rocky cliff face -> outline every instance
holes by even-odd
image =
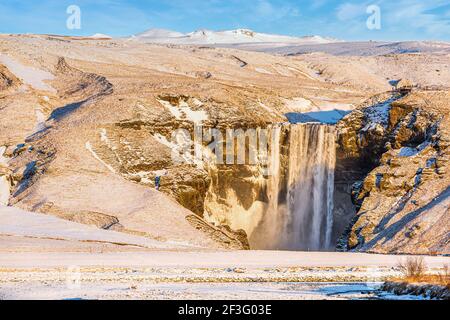
[[[7,68],[2,65],[0,65],[0,92],[5,91],[11,88],[20,84],[20,80],[15,77]]]
[[[67,39],[61,41],[43,36],[0,36],[0,51],[9,57],[9,67],[0,63],[0,151],[0,184],[2,201],[27,210],[55,215],[71,220],[143,235],[165,241],[180,241],[211,248],[248,249],[248,235],[261,218],[248,219],[248,212],[258,212],[271,201],[267,191],[268,180],[259,166],[235,165],[212,165],[206,161],[202,163],[192,157],[193,151],[215,141],[212,137],[189,147],[190,155],[180,154],[170,135],[177,130],[185,128],[192,139],[195,125],[201,125],[205,131],[214,127],[223,133],[228,129],[266,128],[286,121],[285,114],[302,115],[298,117],[310,121],[316,116],[332,116],[349,111],[376,92],[386,89],[387,79],[398,73],[398,62],[389,65],[389,73],[367,77],[365,66],[353,81],[336,80],[337,75],[345,80],[357,70],[343,64],[332,70],[327,66],[335,63],[331,57],[324,67],[314,62],[322,56],[303,55],[294,58],[233,50],[194,47],[143,45],[120,40],[94,41]],[[353,112],[338,125],[338,139],[333,240],[341,236],[345,228],[351,225],[342,242],[343,248],[384,252],[441,252],[448,249],[448,214],[439,216],[437,208],[448,210],[446,160],[448,92],[417,92],[405,97],[388,94],[377,96]],[[284,130],[280,137],[280,168],[286,168],[289,160],[289,135]],[[420,60],[421,68],[429,68],[429,59],[414,54],[414,61]],[[285,200],[290,189],[285,185],[276,193]],[[189,161],[183,164],[173,160],[173,152]],[[160,192],[155,191],[155,178],[162,175]],[[14,66],[28,71],[23,79]],[[288,172],[281,170],[279,180],[286,180]],[[443,70],[442,76],[436,75],[443,83],[448,77]],[[222,225],[212,225],[211,215]],[[258,237],[265,242],[265,232]]]
[[[341,236],[340,249],[389,253],[445,253],[449,251],[448,218],[448,192],[449,178],[445,169],[448,158],[447,143],[448,139],[446,110],[448,93],[427,91],[406,94],[387,93],[374,96],[342,120],[337,126],[337,159],[333,240]],[[166,170],[162,180],[161,190],[174,198],[182,205],[197,214],[189,217],[188,221],[198,229],[212,233],[220,241],[231,244],[233,248],[249,248],[248,238],[258,226],[269,200],[267,196],[267,179],[258,166],[238,165],[217,165],[205,162],[200,167],[193,158],[191,164],[174,163],[172,155],[171,134],[174,130],[185,129],[193,135],[196,111],[207,110],[207,116],[201,120],[204,129],[215,127],[223,131],[235,125],[241,128],[228,117],[229,113],[214,115],[214,108],[218,103],[182,95],[158,96],[156,100],[161,106],[161,111],[149,108],[145,103],[136,105],[134,115],[129,119],[99,129],[97,138],[90,141],[92,150],[111,170],[134,182],[153,187],[155,176]],[[285,129],[280,139],[281,154],[289,154],[288,136]],[[268,122],[256,117],[245,122],[247,127],[270,126]],[[210,222],[216,223],[215,232],[212,226],[201,219],[205,215]],[[171,109],[171,116],[163,112]],[[279,161],[286,162],[286,156]]]
[[[215,238],[218,242],[225,243],[227,248],[248,249],[249,245],[246,232],[241,227],[222,221],[214,226],[202,218],[213,202],[223,203],[226,207],[234,201],[238,206],[242,198],[248,203],[253,199],[249,194],[258,193],[258,185],[247,179],[255,176],[255,166],[237,165],[215,166],[214,162],[196,158],[195,148],[200,148],[202,154],[207,155],[206,146],[215,139],[205,136],[210,128],[218,129],[225,138],[226,130],[235,127],[243,130],[240,117],[230,118],[231,111],[226,111],[227,103],[223,101],[205,100],[187,95],[167,94],[157,96],[154,100],[159,109],[142,102],[136,104],[133,113],[128,119],[100,128],[97,137],[90,141],[90,148],[108,167],[111,172],[118,174],[129,180],[151,188],[155,188],[155,177],[161,176],[160,191],[172,197],[180,204],[196,214],[186,218],[192,225]],[[245,126],[255,128],[268,125],[262,117],[241,116],[246,118]],[[203,141],[195,142],[194,131],[199,128],[204,136]],[[183,129],[186,135],[181,135],[174,140],[173,133]],[[236,187],[240,190],[238,198],[231,197]],[[178,149],[184,142],[187,146],[185,150]]]
[[[352,198],[357,210],[348,230],[341,240],[340,245],[342,249],[386,253],[412,253],[433,254],[450,252],[449,213],[450,195],[449,188],[450,176],[447,168],[449,157],[449,122],[447,113],[450,109],[449,92],[418,91],[402,96],[394,94],[390,97],[382,95],[376,97],[350,114],[338,124],[338,140],[339,144],[338,159],[343,172],[351,172],[358,168],[355,175],[347,177],[348,181],[353,181]],[[358,180],[358,176],[364,175],[363,179]]]

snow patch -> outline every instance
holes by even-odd
[[[106,129],[101,129],[100,131],[101,141],[103,142],[113,151],[117,150],[117,147],[114,146],[110,140],[107,135],[107,133]]]
[[[271,74],[274,74],[269,71],[263,68],[255,68],[255,71],[260,72],[258,73],[273,75]]]
[[[260,106],[267,111],[272,114],[277,115],[277,113],[266,105],[261,102],[258,102],[259,106]]]
[[[0,53],[0,62],[6,66],[15,76],[19,78],[25,83],[37,90],[49,91],[54,93],[57,91],[49,85],[44,82],[46,80],[54,80],[54,75],[46,71],[41,70],[36,68],[23,65],[17,61],[6,55]]]
[[[403,157],[411,157],[415,156],[425,149],[430,143],[429,141],[426,141],[414,148],[410,147],[403,147],[399,150],[398,155],[398,156]]]
[[[321,111],[340,110],[347,111],[355,109],[353,104],[336,102],[331,100],[327,98],[318,98],[320,99],[315,99],[313,100],[315,105],[317,109]]]
[[[174,117],[178,120],[187,120],[192,122],[197,125],[201,124],[204,120],[205,121],[209,119],[209,117],[205,110],[195,111],[191,109],[187,102],[183,101],[180,102],[179,106],[173,106],[170,102],[163,100],[158,100],[163,106],[169,110]],[[202,105],[200,101],[196,100],[194,103],[198,106]]]
[[[104,162],[96,153],[93,149],[91,144],[90,142],[86,142],[85,146],[88,151],[93,155],[93,157],[103,164],[106,168],[113,173],[116,173],[113,167]]]
[[[367,108],[367,112],[366,110],[368,125],[369,125],[374,123],[383,125],[385,128],[388,124],[389,118],[389,113],[391,109],[391,104],[393,101],[393,99],[389,99],[389,100],[383,103],[380,103],[374,106]]]
[[[312,108],[312,102],[309,100],[301,97],[297,97],[290,100],[285,100],[285,105],[290,111],[295,112],[306,112],[311,110]]]
[[[45,124],[46,118],[41,108],[39,107],[35,109],[35,114],[37,123],[35,128],[35,132],[39,132],[45,129]]]
[[[197,98],[193,98],[192,100],[194,104],[196,107],[200,107],[203,106],[203,103],[199,100]]]
[[[398,154],[398,156],[403,157],[411,157],[417,155],[419,153],[417,149],[416,148],[404,147],[402,148],[401,148]]]
[[[0,165],[3,165],[7,166],[7,164],[9,160],[10,159],[4,156],[4,155],[6,151],[6,146],[2,146],[1,148],[0,146]]]
[[[162,242],[144,237],[127,234],[109,230],[103,230],[96,227],[77,223],[61,219],[56,217],[24,211],[17,208],[9,207],[0,208],[0,234],[8,234],[16,236],[32,237],[37,238],[45,238],[62,239],[71,241],[94,242],[112,243],[133,246],[139,246],[149,248],[157,248],[161,249],[174,247],[194,247],[186,243],[174,241],[170,241]]]
[[[190,136],[186,136],[184,132],[180,131],[175,137],[176,142],[171,142],[164,136],[160,134],[155,134],[153,137],[160,143],[166,146],[172,150],[172,160],[175,162],[181,163],[196,164],[197,168],[202,169],[204,164],[202,160],[194,156],[193,151],[193,147],[197,148],[201,148],[203,154],[204,152],[204,147],[200,145],[193,143]]]
[[[426,148],[430,145],[430,141],[424,141],[423,143],[416,147],[416,148],[418,151],[419,152],[423,151]]]

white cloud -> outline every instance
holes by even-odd
[[[405,28],[410,31],[427,35],[429,37],[443,36],[444,35],[450,36],[450,21],[447,17],[445,12],[439,12],[439,8],[447,3],[445,1],[425,2],[419,3],[409,0],[405,0],[396,5],[386,6],[385,15],[386,20],[390,26],[398,28],[400,26]],[[430,13],[434,11],[435,13]]]

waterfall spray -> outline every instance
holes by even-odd
[[[282,168],[280,150],[280,128],[275,127],[270,159],[271,163],[272,173],[267,182],[267,193],[268,203],[260,225],[252,232],[251,241],[255,247],[266,249],[310,250],[327,250],[331,248],[331,241],[333,222],[333,203],[335,156],[335,136],[334,127],[320,124],[298,124],[290,126],[289,139],[289,150],[287,168]]]

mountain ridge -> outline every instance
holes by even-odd
[[[261,33],[248,29],[239,29],[218,31],[214,31],[206,29],[201,29],[188,33],[182,33],[175,31],[164,29],[160,29],[154,28],[131,36],[131,39],[136,39],[143,42],[156,43],[194,44],[223,44],[246,43],[285,43],[308,44],[312,44],[341,42],[341,40],[316,35],[300,37],[273,34]]]

